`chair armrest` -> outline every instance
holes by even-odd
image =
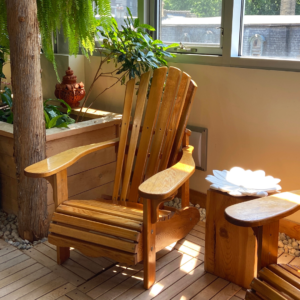
[[[225,219],[229,222],[235,225],[243,227],[256,227],[266,225],[273,222],[278,221],[283,218],[294,213],[300,209],[300,190],[297,191],[281,193],[266,197],[245,202],[239,204],[233,205],[225,209]]]
[[[107,141],[93,144],[74,148],[68,150],[55,155],[51,157],[29,166],[24,170],[25,175],[29,177],[39,178],[48,177],[61,171],[65,169],[73,164],[81,158],[90,153],[103,149],[117,145],[120,139],[118,138]]]
[[[191,176],[195,170],[195,164],[193,159],[192,154],[194,147],[188,146],[183,149],[183,154],[181,160],[176,164],[170,168],[158,173],[150,178],[144,182],[139,186],[139,195],[144,198],[148,199],[159,200],[163,201],[175,193]]]

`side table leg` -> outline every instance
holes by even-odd
[[[279,225],[279,221],[278,221],[262,226],[252,228],[256,237],[257,241],[257,273],[263,268],[271,264],[276,264],[277,262],[278,243]]]

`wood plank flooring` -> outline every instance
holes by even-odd
[[[156,278],[156,284],[149,290],[143,289],[143,264],[129,267],[105,258],[88,258],[76,250],[72,249],[70,259],[60,266],[56,264],[56,254],[55,247],[48,242],[40,244],[29,250],[20,251],[0,239],[0,299],[15,300],[13,299],[32,300],[36,299],[49,300],[57,299],[62,300],[88,300],[92,299],[111,300],[129,300],[133,299],[140,300],[154,299],[159,300],[167,300],[171,299],[182,300],[193,299],[210,300],[240,300],[245,298],[245,290],[234,284],[204,271],[205,223],[199,222],[187,236],[176,244],[171,245],[157,253]],[[300,259],[283,253],[279,253],[278,262],[283,263],[300,264]]]

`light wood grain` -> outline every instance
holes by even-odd
[[[54,233],[72,238],[78,239],[84,241],[90,242],[101,245],[117,249],[127,251],[125,252],[136,253],[137,251],[137,244],[113,238],[108,237],[106,236],[95,234],[77,229],[63,226],[51,223],[53,224],[50,224],[49,232]]]
[[[255,227],[260,226],[277,221],[287,216],[292,214],[300,209],[300,191],[294,191],[290,192],[286,192],[250,201],[246,203],[242,203],[228,207],[225,211],[225,218],[230,222],[238,226],[247,227]]]
[[[300,290],[298,289],[294,286],[287,282],[267,268],[263,268],[259,273],[259,278],[263,279],[265,281],[270,285],[278,290],[278,291],[288,295],[294,299],[299,299],[300,297]]]
[[[283,296],[277,291],[264,282],[256,278],[255,277],[251,283],[251,286],[253,290],[254,290],[263,296],[264,296],[268,299],[281,300],[285,300],[287,299]]]
[[[283,279],[288,282],[299,290],[300,290],[300,272],[294,272],[299,276],[297,276],[278,265],[272,264],[273,265],[269,265],[268,268],[269,269],[274,273]]]
[[[171,153],[172,148],[177,131],[182,112],[183,107],[186,97],[191,78],[186,72],[182,72],[179,88],[178,86],[178,92],[176,97],[175,102],[170,118],[169,124],[167,128],[166,136],[163,151],[164,155],[162,156],[159,168],[159,171],[165,170],[167,168]]]
[[[156,122],[159,106],[163,90],[167,69],[166,67],[162,67],[157,69],[153,73],[153,77],[149,97],[147,102],[152,104],[148,105],[146,111],[144,119],[143,127],[143,131],[140,140],[139,145],[139,149],[138,154],[136,159],[135,168],[131,184],[129,198],[133,202],[137,202],[139,197],[138,192],[138,186],[142,183],[147,162],[147,158],[149,151],[153,134],[154,127]]]
[[[279,231],[282,232],[283,232],[289,236],[289,237],[294,238],[297,240],[300,240],[300,223],[298,223],[285,219],[281,219],[279,223]]]
[[[136,231],[131,230],[121,227],[112,226],[110,225],[84,219],[66,215],[55,213],[54,214],[52,220],[57,222],[75,226],[80,227],[91,230],[96,231],[123,238],[135,241],[139,241],[140,233]]]
[[[114,180],[116,165],[115,161],[111,163],[107,164],[87,170],[71,176],[68,176],[68,187],[69,197],[75,196],[83,191],[86,191],[101,186]]]
[[[128,191],[129,185],[135,154],[137,144],[143,115],[144,107],[148,90],[149,81],[150,77],[150,72],[142,74],[140,81],[139,89],[137,98],[133,122],[132,124],[132,128],[129,146],[128,153],[126,161],[126,168],[124,173],[123,182],[120,200],[124,206],[126,200]]]
[[[224,212],[227,207],[242,202],[246,204],[251,201],[249,197],[233,197],[227,194],[213,190],[208,190],[207,197],[207,213],[206,226],[205,249],[205,270],[213,274],[235,283],[245,288],[249,288],[252,280],[256,275],[256,238],[251,228],[244,228],[233,225],[226,221],[224,217]],[[197,229],[202,229],[198,225]]]
[[[99,202],[97,206],[97,201],[93,200],[68,200],[70,201],[66,201],[62,204],[69,206],[80,208],[87,210],[90,210],[114,216],[121,217],[132,220],[141,222],[143,221],[143,217],[142,215],[132,214],[130,210],[126,210],[126,206],[123,211],[119,210],[116,210],[112,205],[112,208],[106,207],[101,205]]]
[[[47,177],[57,173],[58,172],[65,169],[70,166],[77,161],[82,157],[92,152],[96,151],[117,145],[119,139],[117,138],[108,141],[75,148],[62,152],[44,160],[30,166],[25,169],[25,175],[29,177],[33,177],[38,178],[43,177]]]
[[[192,155],[193,148],[194,147],[190,146],[183,149],[183,155],[180,161],[176,164],[170,168],[158,173],[150,178],[139,186],[139,193],[141,197],[149,199],[163,200],[169,197],[185,182],[191,177],[195,170],[195,164]]]
[[[142,223],[137,221],[120,217],[116,216],[108,215],[99,213],[92,210],[89,210],[81,208],[68,206],[64,205],[60,205],[56,210],[56,212],[63,214],[71,215],[77,217],[95,221],[102,223],[103,223],[116,226],[138,231],[141,232],[142,230]]]
[[[82,253],[90,257],[109,257],[115,260],[123,263],[127,263],[130,265],[137,264],[137,258],[136,254],[130,254],[130,253],[110,248],[92,243],[82,241],[66,237],[62,237],[56,236],[50,233],[48,237],[49,242],[55,245],[63,247],[73,247],[77,249]]]
[[[160,161],[160,156],[161,152],[164,152],[164,156],[169,156],[169,154],[164,147],[163,150],[163,143],[167,133],[170,120],[171,112],[173,108],[175,102],[175,98],[177,94],[181,73],[180,69],[174,67],[170,67],[169,70],[165,88],[161,105],[160,106],[159,114],[157,119],[155,136],[153,136],[151,148],[151,153],[145,175],[145,180],[157,173]]]
[[[177,161],[179,152],[181,148],[184,135],[190,113],[195,96],[197,89],[197,84],[192,80],[191,79],[188,89],[184,103],[180,120],[178,125],[176,134],[171,153],[169,161],[168,166],[169,167],[173,166]]]

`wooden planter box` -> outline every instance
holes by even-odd
[[[112,194],[115,173],[116,155],[114,147],[112,147],[89,154],[67,169],[68,175],[69,199],[95,199],[100,198],[102,194]],[[93,112],[85,115],[92,120],[90,120],[70,125],[69,128],[54,128],[46,130],[46,152],[47,158],[51,156],[71,148],[100,142],[118,137],[118,130],[122,116],[117,114],[93,110]],[[13,154],[13,125],[0,122],[0,199],[3,210],[9,213],[17,214],[18,210],[17,199],[17,180],[15,170],[15,164]],[[47,181],[47,194],[48,216],[50,219],[54,210],[53,193],[51,185]]]

